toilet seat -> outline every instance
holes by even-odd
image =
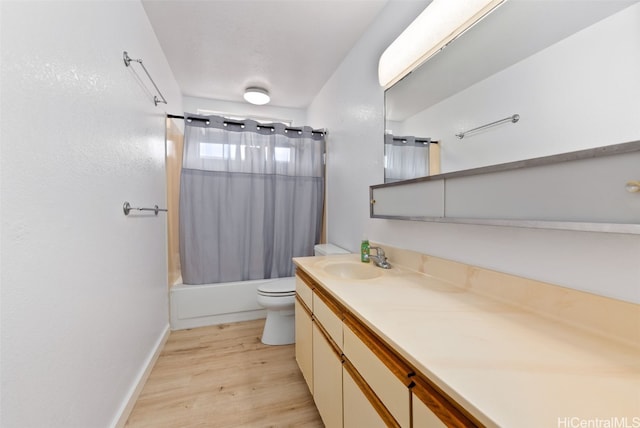
[[[284,297],[293,296],[295,295],[295,291],[285,292],[266,292],[258,291],[258,295],[270,297]]]
[[[290,281],[281,281],[269,282],[261,284],[258,288],[258,294],[263,296],[284,297],[291,296],[295,295],[295,280]]]

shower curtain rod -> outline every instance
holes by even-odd
[[[425,145],[432,144],[439,144],[439,141],[432,140],[430,137],[418,137],[414,139],[416,143],[421,143]],[[407,143],[407,136],[393,136],[392,139],[394,141],[399,141],[403,143]]]
[[[244,123],[240,121],[235,121],[226,119],[222,122],[225,124],[236,125],[243,125]],[[209,122],[209,120],[205,118],[195,117],[190,117],[189,115],[186,119],[188,120],[192,120],[204,122]],[[316,130],[312,130],[311,133],[326,135],[328,131],[325,129],[320,129]],[[286,126],[285,131],[291,131],[302,132],[303,128],[287,127]],[[168,118],[180,119],[184,119],[186,118],[183,116],[170,114],[166,114]],[[259,127],[262,127],[271,129],[275,129],[273,126],[260,124]]]

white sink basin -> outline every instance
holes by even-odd
[[[383,272],[371,264],[366,264],[358,262],[333,262],[324,266],[324,270],[331,275],[344,279],[358,280],[371,279],[381,276]]]

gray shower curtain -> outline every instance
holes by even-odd
[[[291,276],[295,273],[291,257],[313,255],[313,247],[320,239],[324,184],[324,135],[309,128],[287,129],[283,123],[263,124],[250,120],[230,122],[219,116],[184,115],[190,118],[197,118],[202,120],[185,120],[185,135],[180,197],[180,256],[184,284],[205,284]]]
[[[423,138],[412,136],[396,136],[389,134],[385,134],[385,183],[393,182],[425,176],[429,175],[429,148],[430,138]]]

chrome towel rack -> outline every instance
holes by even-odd
[[[167,102],[147,70],[143,63],[142,59],[133,59],[129,57],[127,51],[123,51],[123,58],[125,66],[129,67],[131,62],[135,62],[139,63],[153,85],[160,98],[155,95],[153,99],[156,106],[160,103],[168,104]]]
[[[130,203],[126,201],[125,201],[123,205],[123,209],[124,213],[125,216],[130,215],[129,214],[131,210],[144,211],[153,211],[156,216],[157,216],[160,211],[166,212],[169,210],[159,208],[157,204],[152,208],[145,208],[131,207]]]
[[[489,123],[472,129],[455,134],[459,139],[464,138],[466,134],[481,130],[487,128],[501,124],[509,122],[514,123],[518,122],[520,118],[519,114],[515,114],[506,118]]]

